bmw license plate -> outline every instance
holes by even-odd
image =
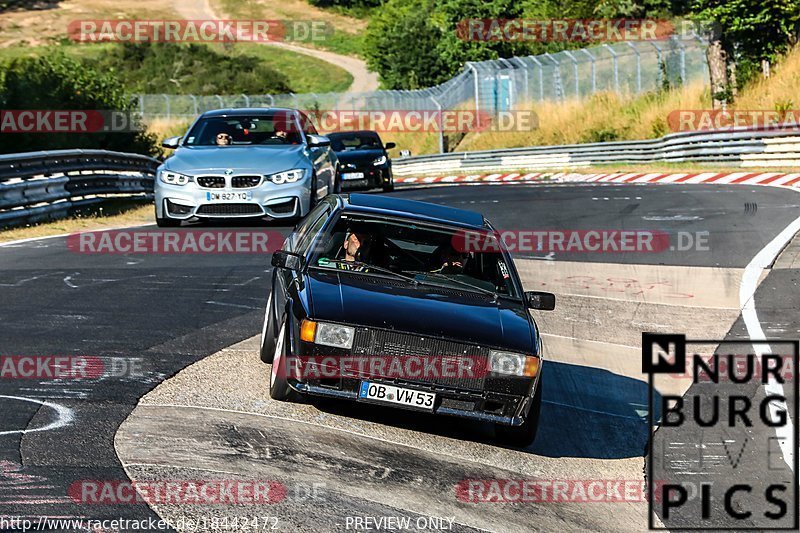
[[[364,176],[365,177],[363,172],[356,172],[352,173],[343,173],[342,175],[342,179],[345,180],[355,180],[364,179]]]
[[[206,200],[209,202],[231,202],[252,201],[252,192],[246,192],[206,192]]]
[[[405,406],[432,411],[434,407],[436,395],[435,393],[426,392],[392,386],[364,381],[360,384],[359,395],[360,399]]]

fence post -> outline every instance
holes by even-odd
[[[245,107],[249,108],[250,106],[250,99],[248,95],[244,94],[242,94],[242,96],[244,99],[245,103]]]
[[[438,121],[439,145],[439,154],[444,153],[444,144],[443,125],[442,106],[433,96],[429,96],[430,99],[434,104],[437,108],[438,112]]]
[[[563,88],[561,83],[560,62],[551,54],[546,52],[544,56],[548,58],[555,66],[553,80],[554,86],[554,90],[557,99],[563,100],[565,95],[564,96]]]
[[[479,88],[479,78],[477,69],[472,62],[467,62],[466,66],[472,71],[474,79],[474,88],[475,106],[476,114],[477,126],[480,127],[480,111]]]
[[[170,100],[169,95],[165,94],[162,94],[165,100],[166,104],[166,118],[169,120],[171,117],[171,104]]]
[[[685,46],[681,43],[679,39],[675,38],[675,36],[671,36],[671,40],[675,42],[679,48],[680,52],[680,65],[681,81],[681,85],[685,85],[686,81],[686,51]]]
[[[591,64],[591,90],[592,94],[596,94],[596,59],[586,48],[579,50],[589,57]]]
[[[637,47],[633,45],[629,40],[625,43],[632,49],[633,49],[636,55],[637,77],[637,94],[642,92],[641,62],[641,55]]]
[[[607,44],[601,45],[608,50],[612,57],[614,78],[615,90],[617,94],[621,94],[619,82],[618,55],[613,49],[612,47]]]
[[[539,77],[538,75],[539,87],[539,100],[542,101],[544,100],[543,70],[543,66],[541,62],[536,57],[531,55],[532,56],[528,56],[538,67]]]
[[[658,73],[657,77],[658,83],[658,89],[660,90],[664,82],[663,76],[667,74],[666,65],[663,61],[663,56],[661,47],[657,45],[657,43],[651,40],[650,43],[655,49],[657,53]],[[661,71],[663,66],[663,72]]]
[[[528,70],[523,58],[519,57],[515,57],[510,60],[515,60],[521,65],[521,69],[523,73],[524,77],[524,92],[526,101],[529,97],[529,75]]]
[[[192,94],[189,95],[192,101],[193,105],[193,112],[196,117],[199,113],[198,105],[196,96]]]
[[[575,93],[576,99],[580,100],[579,74],[578,67],[578,62],[574,55],[570,52],[566,50],[562,52],[572,60],[574,68],[575,84]]]
[[[220,95],[214,95],[217,100],[218,100],[219,106],[217,109],[221,109],[225,107],[224,102]]]

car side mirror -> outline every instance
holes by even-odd
[[[321,147],[330,146],[331,142],[329,138],[325,136],[309,134],[308,136],[307,134],[308,144],[309,147]]]
[[[162,147],[172,149],[176,149],[179,145],[181,138],[180,136],[174,136],[176,137],[171,137],[164,140],[161,145]]]
[[[385,143],[385,149],[388,150],[392,149],[396,147],[396,143],[392,142],[389,142]]]
[[[525,297],[526,303],[529,309],[542,310],[555,310],[555,295],[551,293],[535,291],[529,291],[525,293]]]
[[[293,271],[301,271],[304,265],[304,258],[299,254],[283,250],[279,250],[273,253],[271,263],[273,267],[282,268]]]

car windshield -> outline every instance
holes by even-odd
[[[331,141],[332,149],[337,152],[344,152],[362,150],[377,150],[383,148],[382,142],[377,134],[373,132],[353,132],[351,133],[337,133],[328,135]]]
[[[416,284],[437,285],[465,291],[518,298],[518,294],[510,274],[509,268],[497,242],[489,232],[476,233],[481,239],[470,239],[471,233],[460,228],[426,224],[410,220],[388,219],[343,213],[330,231],[322,236],[311,259],[311,267],[372,275],[390,275]]]
[[[211,117],[199,119],[186,136],[184,144],[188,146],[225,146],[248,145],[283,145],[300,144],[303,140],[293,116],[286,113],[269,114],[246,116]]]

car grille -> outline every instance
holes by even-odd
[[[454,359],[456,364],[454,368],[459,368],[458,363],[459,359],[471,360],[472,368],[476,367],[476,362],[484,369],[488,359],[488,348],[445,340],[392,331],[363,328],[356,328],[352,350],[353,356],[371,356],[400,357],[417,356],[426,357],[437,356]],[[428,376],[418,379],[404,381],[437,385],[469,390],[483,390],[485,381],[485,373],[477,369],[476,377],[464,376],[450,377]]]
[[[205,188],[224,188],[226,184],[225,182],[225,178],[221,176],[200,176],[196,178],[196,180],[199,186]]]
[[[199,215],[262,215],[263,213],[261,207],[255,204],[249,204],[232,203],[228,204],[209,204],[200,206],[196,214]]]
[[[262,177],[258,175],[254,175],[250,176],[235,176],[231,178],[231,184],[233,188],[250,188],[258,186],[261,183]]]

